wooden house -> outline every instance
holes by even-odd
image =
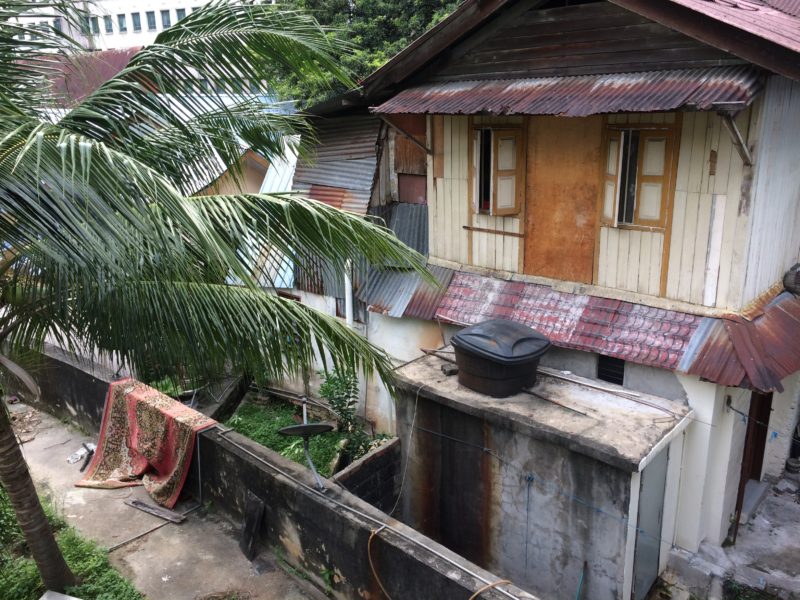
[[[615,582],[595,597],[642,598],[669,560],[735,536],[738,523],[767,481],[779,477],[790,453],[800,410],[800,299],[784,287],[784,276],[800,259],[800,8],[782,0],[465,0],[454,13],[365,80],[359,89],[316,108],[322,120],[371,118],[378,127],[369,206],[422,205],[427,211],[425,248],[431,267],[442,270],[445,291],[432,298],[427,315],[413,316],[365,298],[364,334],[399,358],[407,359],[438,332],[446,343],[455,329],[497,316],[520,321],[548,334],[556,348],[542,360],[548,366],[609,385],[685,404],[691,409],[691,423],[667,443],[657,494],[644,486],[647,470],[631,480],[630,517],[636,519],[639,498],[658,498],[652,529],[660,542],[646,576],[635,576],[636,539]],[[558,578],[542,583],[541,571],[516,584],[550,591],[575,578],[578,559]],[[486,559],[500,573],[520,573],[518,563]],[[382,298],[403,287],[371,291]]]

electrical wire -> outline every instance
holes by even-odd
[[[505,584],[512,584],[511,580],[499,580],[492,583],[488,584],[484,586],[478,590],[471,596],[470,596],[469,600],[475,600],[484,592],[497,586]]]
[[[367,552],[369,564],[374,578],[387,600],[391,600],[390,596],[386,590],[378,574],[373,562],[372,553],[371,549],[373,540],[376,535],[386,527],[386,525],[384,525],[379,528],[371,530],[367,545]]]
[[[424,383],[418,387],[416,395],[414,407],[408,441],[408,448],[398,493],[397,498],[394,505],[389,513],[390,516],[394,514],[397,509],[402,498],[403,491],[411,455],[410,449],[413,436],[414,426],[416,419],[419,396],[421,390],[425,385]]]

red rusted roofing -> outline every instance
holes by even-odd
[[[725,385],[741,387],[750,387],[764,391],[783,391],[781,380],[800,369],[800,299],[785,291],[765,306],[762,314],[751,321],[735,316],[722,319],[706,319],[700,328],[679,364],[679,370]]]
[[[491,278],[473,274],[458,272],[453,277],[436,313],[438,320],[465,326],[493,318],[505,318],[524,323],[547,335],[556,346],[598,353],[645,365],[691,374],[722,385],[757,389],[766,392],[782,390],[781,380],[800,369],[800,299],[785,291],[765,306],[763,313],[751,322],[737,316],[710,318],[622,301],[556,291],[546,286]]]
[[[674,4],[680,5],[772,42],[777,43],[796,52],[800,52],[800,5],[797,0],[669,0]]]
[[[706,110],[716,107],[744,107],[751,102],[762,86],[760,72],[752,66],[737,66],[630,73],[523,79],[433,83],[405,89],[372,111],[381,114],[423,113],[428,114],[509,114],[583,116],[602,113],[659,111],[686,108]]]
[[[56,70],[51,77],[54,93],[68,105],[78,101],[91,94],[104,83],[115,76],[126,67],[135,54],[139,51],[140,47],[126,48],[83,53],[72,55],[59,56],[54,66]]]
[[[519,282],[512,282],[464,273],[455,273],[436,314],[437,319],[461,325],[471,325],[490,318],[506,318],[527,324],[548,336],[555,345],[566,348],[595,352],[641,364],[675,370],[702,318],[694,315],[614,300],[556,291],[546,286]]]

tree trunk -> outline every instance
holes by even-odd
[[[35,561],[46,588],[61,593],[68,586],[74,585],[78,582],[64,559],[42,507],[27,466],[17,442],[5,404],[0,399],[0,482],[8,494],[28,546]]]

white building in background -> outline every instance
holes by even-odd
[[[91,15],[85,18],[80,31],[71,33],[74,38],[85,42],[86,48],[100,50],[126,48],[151,44],[159,33],[180,21],[188,14],[205,4],[204,0],[97,0],[85,7]]]

